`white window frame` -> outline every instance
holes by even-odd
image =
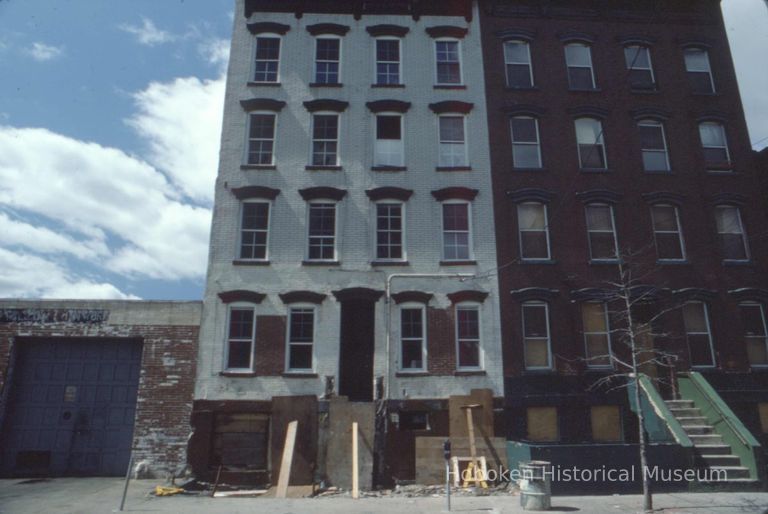
[[[605,141],[605,132],[602,120],[592,117],[586,116],[584,117],[576,118],[574,121],[574,129],[576,133],[576,138],[579,163],[579,168],[583,170],[608,170],[607,151]],[[587,145],[600,147],[602,154],[604,166],[603,167],[597,168],[588,168],[583,165],[581,145]],[[579,141],[579,137],[578,122],[582,120],[590,120],[597,123],[599,127],[599,136],[596,141],[588,143]]]
[[[650,209],[651,213],[652,228],[654,236],[654,241],[656,248],[657,256],[657,260],[661,262],[682,262],[687,261],[687,255],[683,233],[679,214],[679,210],[677,206],[670,204],[665,204],[660,203],[656,204],[652,204]],[[681,258],[676,259],[672,258],[661,258],[659,252],[659,247],[656,234],[677,234],[681,252]],[[677,229],[676,231],[662,230],[657,230],[656,227],[655,214],[654,209],[657,207],[672,208],[674,211]]]
[[[605,332],[587,332],[583,324],[583,307],[581,311],[582,321],[583,336],[586,366],[591,369],[614,369],[613,353],[613,349],[610,319],[608,311],[608,305],[606,302],[594,301],[583,302],[601,306],[605,323]],[[588,335],[605,335],[607,343],[609,364],[595,364],[591,363],[593,356],[589,355]]]
[[[374,153],[373,160],[373,167],[404,167],[406,162],[405,155],[405,129],[404,114],[396,112],[379,112],[374,115],[374,125],[373,129],[374,143],[373,147]],[[401,136],[399,142],[400,157],[401,157],[399,164],[382,164],[378,159],[379,152],[378,145],[379,140],[378,135],[378,116],[387,116],[398,117],[400,121],[400,128]],[[383,141],[397,141],[395,140],[380,140]]]
[[[341,138],[341,113],[330,111],[320,111],[311,113],[310,142],[310,156],[309,160],[310,166],[317,167],[334,167],[339,166],[340,162]],[[337,136],[335,140],[325,139],[314,139],[315,117],[317,116],[335,116],[337,124]],[[335,141],[336,145],[336,158],[334,164],[327,165],[314,163],[314,144],[316,141],[321,142],[328,142]]]
[[[449,199],[440,203],[441,237],[442,248],[441,251],[442,260],[448,262],[453,262],[470,261],[474,260],[473,230],[472,201]],[[467,229],[468,239],[468,254],[467,258],[448,258],[445,253],[446,246],[446,230],[444,226],[445,216],[444,205],[455,205],[460,204],[466,206],[467,211],[468,231]],[[462,233],[464,232],[452,231],[450,233]]]
[[[518,237],[520,252],[520,259],[525,262],[548,261],[552,259],[548,219],[548,207],[546,203],[534,201],[526,201],[517,204],[518,232]],[[547,252],[547,256],[539,258],[528,258],[523,256],[524,243],[523,242],[523,232],[544,232],[546,238]],[[528,229],[523,229],[520,223],[520,207],[524,205],[531,205],[542,206],[544,213],[544,230]]]
[[[256,332],[257,318],[255,304],[244,302],[235,302],[226,305],[227,310],[226,319],[226,324],[224,328],[224,359],[222,369],[229,373],[252,373],[255,365],[255,352]],[[252,332],[250,340],[251,346],[249,366],[244,368],[240,367],[229,367],[230,345],[231,341],[240,342],[248,341],[245,339],[233,339],[229,337],[231,326],[233,310],[251,311],[253,316],[252,328]]]
[[[523,365],[526,370],[551,370],[553,366],[552,350],[551,343],[551,330],[549,308],[548,302],[537,300],[526,301],[521,304],[521,317],[523,348]],[[526,307],[538,307],[543,306],[545,310],[546,325],[547,331],[546,337],[547,343],[547,366],[527,366],[527,352],[528,348],[527,343],[528,339],[533,339],[526,336],[526,320],[525,311]]]
[[[757,336],[755,335],[749,336],[745,330],[744,334],[745,344],[747,339],[763,339],[763,344],[766,348],[766,352],[768,352],[768,324],[766,324],[766,317],[764,304],[754,301],[745,301],[739,303],[739,308],[746,307],[756,307],[759,309],[761,317],[763,330],[763,336]],[[750,362],[750,367],[755,368],[768,368],[768,363],[762,364],[754,364]]]
[[[286,332],[285,361],[285,373],[295,373],[299,374],[306,373],[314,373],[316,368],[317,358],[316,354],[317,334],[318,323],[317,320],[317,306],[313,304],[299,303],[288,305],[288,315]],[[292,335],[291,331],[292,321],[292,316],[294,311],[312,311],[313,330],[312,335],[313,335],[311,343],[302,342],[296,343],[291,341]],[[311,357],[312,361],[312,368],[290,368],[291,345],[306,346],[312,346],[312,352]]]
[[[564,49],[569,89],[580,91],[584,90],[588,91],[597,89],[596,80],[594,70],[594,65],[592,57],[592,46],[589,44],[581,42],[571,42],[564,45]],[[588,68],[590,72],[592,87],[586,89],[573,87],[570,77],[569,68]],[[583,47],[588,50],[587,54],[589,58],[589,64],[588,66],[573,64],[568,63],[568,54],[567,47]]]
[[[469,167],[468,145],[467,122],[467,116],[459,113],[444,113],[437,116],[438,150],[438,166],[441,167],[451,168],[458,167]],[[459,118],[462,122],[463,140],[461,143],[463,147],[463,161],[459,164],[449,163],[443,162],[443,158],[442,149],[444,144],[449,145],[456,145],[459,143],[455,141],[443,141],[441,134],[441,127],[440,123],[443,118]]]
[[[258,262],[269,261],[270,236],[272,219],[273,202],[266,199],[258,198],[260,199],[246,199],[241,202],[240,211],[240,217],[237,250],[238,260],[244,260]],[[263,258],[251,258],[243,257],[242,251],[243,241],[243,236],[246,231],[251,232],[262,232],[266,233],[265,250],[265,254]],[[245,229],[243,225],[245,209],[246,204],[265,204],[267,207],[267,226],[265,230],[259,229]]]
[[[629,44],[624,47],[625,55],[625,61],[628,71],[636,70],[649,71],[651,78],[651,87],[656,88],[656,79],[651,56],[650,47],[638,44]],[[648,61],[648,67],[638,66],[636,57],[632,57],[634,62],[627,62],[626,50],[640,49],[645,51]]]
[[[462,40],[455,38],[450,38],[446,37],[444,38],[438,38],[434,40],[435,78],[435,85],[440,86],[464,86],[464,70],[462,54]],[[450,42],[456,43],[457,48],[459,71],[459,82],[439,82],[439,64],[437,48],[439,43],[445,43]]]
[[[319,35],[314,38],[315,39],[313,59],[313,78],[312,83],[320,85],[332,85],[343,84],[342,77],[343,43],[343,38],[333,35],[323,34],[325,35]],[[318,47],[318,42],[321,40],[338,40],[339,50],[338,61],[319,60],[317,55]],[[318,82],[318,64],[321,62],[325,62],[329,63],[336,62],[338,66],[337,82]]]
[[[652,119],[640,119],[637,124],[638,128],[643,127],[654,127],[660,129],[663,145],[663,155],[664,153],[666,167],[662,170],[650,170],[646,169],[645,162],[643,158],[643,170],[650,173],[669,172],[671,169],[668,144],[666,139],[665,128],[662,122]],[[662,153],[662,150],[642,148],[642,143],[641,146],[641,159],[646,152],[658,153]]]
[[[707,73],[709,78],[711,90],[711,95],[717,92],[714,80],[709,53],[707,49],[695,46],[690,46],[683,49],[684,57],[685,73]],[[687,53],[692,50],[702,52],[706,58],[707,68],[706,70],[693,70],[689,69],[689,63],[687,57]]]
[[[313,262],[338,262],[339,234],[339,202],[331,199],[314,199],[307,202],[307,216],[306,220],[307,226],[306,237],[307,235],[306,246],[306,260]],[[314,258],[310,258],[310,248],[312,238],[321,238],[325,236],[311,236],[311,210],[314,205],[333,205],[334,209],[334,227],[333,246],[334,250],[332,259]]]
[[[400,373],[423,373],[427,371],[428,367],[427,358],[428,358],[427,321],[427,310],[425,305],[421,303],[411,302],[407,302],[398,306],[398,313],[399,319],[398,332],[400,344],[399,348],[398,359],[399,364],[398,368]],[[417,310],[421,312],[421,343],[422,365],[420,368],[405,367],[403,360],[404,340],[402,328],[402,321],[403,323],[402,312],[405,310]],[[413,341],[413,338],[409,338],[409,341]]]
[[[707,336],[711,359],[711,364],[707,365],[695,365],[691,362],[691,368],[702,369],[710,369],[716,367],[716,358],[713,343],[711,323],[708,304],[702,301],[690,301],[685,303],[685,305],[692,304],[697,304],[701,305],[703,309],[707,332],[691,332],[688,328],[686,319],[683,314],[683,318],[686,335],[686,342],[688,346],[690,357],[690,348],[689,335],[699,335],[706,334]]]
[[[732,259],[724,258],[722,262],[747,262],[751,260],[751,254],[749,245],[741,214],[741,210],[738,206],[725,204],[724,205],[715,205],[716,228],[718,235],[718,239],[720,239],[721,234],[736,234],[737,232],[720,232],[717,221],[718,211],[729,209],[735,210],[739,225],[741,238],[744,250],[745,258],[743,259]],[[724,250],[721,243],[721,252]]]
[[[530,42],[523,39],[510,39],[503,42],[503,49],[505,68],[505,72],[506,86],[510,88],[519,89],[526,89],[535,87],[534,76],[532,70],[532,59],[530,49]],[[530,79],[530,86],[527,88],[522,88],[511,84],[509,72],[509,65],[527,65]],[[507,44],[521,44],[525,46],[528,59],[528,62],[517,62],[508,59],[507,52]]]
[[[281,77],[281,67],[280,62],[282,57],[283,47],[283,39],[280,34],[272,33],[261,33],[253,37],[255,38],[252,47],[252,56],[251,63],[252,69],[250,75],[250,80],[255,83],[260,84],[279,84]],[[276,61],[272,59],[265,60],[257,59],[258,41],[261,38],[269,38],[278,40],[278,58]],[[273,81],[266,81],[256,80],[256,62],[277,62],[277,66],[276,79]]]
[[[278,113],[273,111],[259,110],[257,111],[252,111],[247,113],[246,130],[245,138],[246,138],[243,158],[243,162],[245,165],[256,166],[272,166],[275,164],[277,145]],[[251,126],[254,115],[268,115],[273,117],[273,130],[271,159],[269,163],[250,163],[250,147],[252,139],[250,136]],[[253,139],[253,141],[269,141],[271,140],[258,138],[260,139]]]
[[[728,144],[728,140],[724,124],[717,121],[703,121],[698,124],[700,142],[703,150],[705,150],[709,148],[721,150],[725,149],[726,159],[723,164],[732,165],[730,149]],[[722,138],[723,145],[705,145],[702,136],[701,129],[704,125],[717,127]],[[705,156],[705,166],[710,165],[707,162]],[[716,171],[722,171],[721,169]]]
[[[383,199],[378,201],[374,202],[373,217],[373,261],[378,262],[402,262],[407,261],[406,246],[406,203],[400,200],[388,199]],[[401,258],[383,258],[378,256],[378,236],[379,232],[378,225],[378,210],[380,205],[396,205],[400,207],[401,227]]]
[[[475,302],[461,302],[454,305],[454,313],[455,321],[454,325],[455,335],[456,371],[479,371],[484,369],[483,333],[482,308],[482,304]],[[464,339],[464,341],[476,342],[478,355],[478,366],[460,366],[460,349],[459,326],[458,310],[470,310],[477,312],[478,330],[477,339]]]
[[[619,248],[615,220],[615,215],[613,205],[606,203],[595,202],[595,203],[586,204],[584,210],[590,256],[590,261],[597,262],[616,262],[619,258]],[[594,258],[593,256],[592,243],[590,234],[594,232],[597,233],[607,233],[607,230],[598,230],[590,229],[589,224],[589,218],[587,211],[589,207],[608,207],[610,211],[610,215],[612,228],[611,232],[612,232],[614,243],[614,248],[616,253],[615,257],[609,258]]]
[[[512,142],[512,163],[513,169],[540,169],[543,167],[539,122],[538,117],[522,115],[520,116],[513,116],[509,117],[510,135]],[[516,141],[513,128],[513,119],[528,119],[533,120],[536,132],[536,143],[528,142],[524,142]],[[515,146],[535,146],[537,150],[538,160],[538,165],[533,167],[527,167],[517,166],[515,162]]]
[[[380,86],[392,86],[404,84],[403,71],[404,71],[403,60],[403,43],[402,38],[394,36],[381,36],[374,39],[374,54],[373,58],[374,68],[374,84]],[[378,64],[393,64],[395,61],[379,61],[378,56],[378,41],[394,41],[398,43],[399,61],[397,61],[398,71],[398,81],[394,83],[385,82],[387,83],[379,82],[378,69]]]

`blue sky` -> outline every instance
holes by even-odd
[[[0,0],[0,297],[200,299],[203,289],[224,92],[224,79],[235,1],[229,0]],[[768,47],[768,10],[763,0],[722,0],[752,139],[757,147],[768,146],[768,72],[763,51]]]

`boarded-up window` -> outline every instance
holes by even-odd
[[[557,409],[554,407],[529,407],[527,410],[527,430],[528,432],[527,439],[531,441],[546,442],[558,441],[559,437]]]
[[[267,470],[267,450],[268,438],[269,416],[264,414],[244,413],[219,413],[215,418],[212,445],[212,462],[215,466],[222,465],[227,468],[243,468],[251,470]]]
[[[761,427],[763,433],[768,433],[768,403],[759,403],[758,406],[759,415]]]
[[[620,410],[618,406],[612,405],[606,405],[602,406],[591,406],[591,414],[592,440],[596,442],[614,442],[623,441]]]

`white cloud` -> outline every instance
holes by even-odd
[[[51,261],[30,254],[13,252],[0,247],[0,268],[3,272],[0,276],[0,297],[11,298],[56,298],[79,299],[138,299],[133,295],[126,294],[111,284],[74,276],[63,267]]]
[[[169,83],[151,83],[148,87],[133,96],[139,111],[126,122],[149,144],[148,161],[164,173],[178,189],[196,202],[206,205],[211,205],[218,162],[218,149],[221,133],[225,82],[223,77],[217,80],[200,80],[196,78],[181,78]]]
[[[43,254],[69,254],[80,259],[94,261],[109,254],[109,250],[104,239],[103,232],[98,235],[102,237],[93,238],[83,234],[78,234],[78,238],[43,227],[38,227],[27,222],[14,219],[4,213],[0,213],[0,231],[3,235],[2,244],[7,247],[18,246]]]
[[[64,47],[58,47],[49,45],[39,42],[34,42],[31,47],[25,51],[34,59],[41,62],[52,60],[61,56],[64,51]]]
[[[198,45],[198,49],[202,57],[211,64],[219,66],[223,73],[226,69],[228,63],[230,51],[230,44],[229,40],[223,39],[210,39]]]
[[[154,46],[174,41],[178,38],[172,33],[160,29],[155,25],[153,21],[147,18],[142,18],[142,22],[141,26],[126,24],[122,24],[117,28],[135,36],[140,44],[150,46]]]

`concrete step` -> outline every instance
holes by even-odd
[[[710,435],[715,433],[713,427],[709,425],[699,425],[697,426],[693,425],[684,425],[683,428],[685,432],[689,435]]]
[[[717,480],[724,472],[727,480],[740,479],[749,479],[750,477],[748,468],[740,466],[710,466],[709,470],[713,479]]]
[[[724,444],[721,436],[717,434],[698,435],[694,434],[689,434],[689,437],[695,446],[704,445],[711,445]]]
[[[740,466],[741,464],[740,458],[738,456],[730,454],[714,455],[708,454],[710,455],[699,455],[704,464],[709,467],[736,466]]]
[[[671,413],[677,418],[684,417],[701,417],[701,411],[697,408],[680,408],[674,407],[676,408],[670,408]]]
[[[670,409],[675,408],[693,408],[696,406],[692,400],[667,400],[665,402]]]
[[[706,418],[702,416],[696,417],[680,417],[676,418],[683,427],[688,426],[695,426],[708,425],[708,422]]]
[[[722,443],[716,444],[708,444],[707,443],[695,445],[698,452],[702,457],[715,456],[731,455],[731,450],[730,446]]]

